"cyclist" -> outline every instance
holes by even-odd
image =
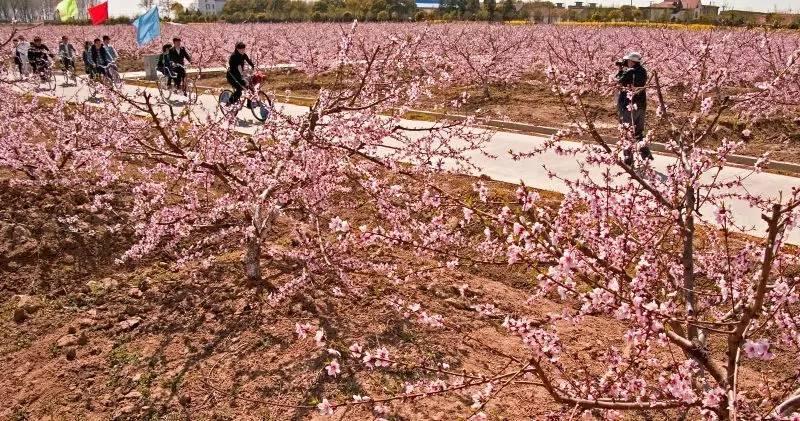
[[[185,94],[185,89],[183,82],[186,76],[185,62],[191,62],[191,57],[188,53],[185,47],[181,46],[181,40],[178,36],[173,39],[173,45],[169,51],[170,61],[173,65],[176,87],[182,87]]]
[[[234,90],[234,94],[230,97],[228,105],[236,104],[241,97],[244,88],[248,88],[247,83],[244,79],[242,73],[245,63],[249,64],[252,68],[256,68],[245,52],[247,46],[242,42],[238,42],[235,47],[235,50],[229,59],[228,66],[228,70],[226,73],[226,78],[228,82]]]
[[[103,47],[107,53],[111,63],[115,63],[118,59],[118,55],[114,47],[110,43],[111,37],[105,34],[102,41]]]
[[[173,80],[176,80],[176,86],[179,86],[177,80],[177,74],[174,68],[171,51],[173,47],[171,44],[165,44],[162,48],[162,53],[159,57],[157,65],[157,70],[167,77],[167,83],[168,89],[171,89],[172,84]]]
[[[94,41],[94,45],[92,46],[90,54],[95,67],[96,74],[104,73],[110,77],[110,75],[108,75],[107,66],[112,63],[112,61],[107,51],[104,47],[101,40],[97,37]]]
[[[18,47],[19,43],[19,42],[18,38],[13,38],[13,45],[11,53],[13,58],[14,64],[18,69],[21,75],[23,70],[22,66],[22,62],[19,57]]]
[[[92,56],[92,43],[89,41],[84,41],[84,50],[82,54],[82,57],[86,72],[90,79],[93,79],[97,73],[96,64]]]
[[[75,62],[76,50],[69,40],[67,36],[62,36],[61,42],[59,44],[59,54],[63,66],[65,71],[71,68],[74,73],[75,69]]]
[[[33,73],[38,73],[51,65],[49,57],[52,56],[48,47],[44,44],[42,42],[41,38],[37,36],[34,39],[28,50],[28,60],[32,67]]]
[[[27,67],[28,61],[28,52],[30,45],[23,36],[19,36],[16,40],[15,47],[15,60],[14,60],[17,65],[21,75],[25,75]]]

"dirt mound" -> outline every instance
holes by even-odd
[[[492,303],[503,312],[528,312],[525,274],[507,276],[504,284],[477,275],[454,272],[447,278],[422,276],[415,282],[399,285],[386,281],[363,280],[347,289],[339,285],[315,285],[288,303],[272,303],[261,291],[246,287],[241,277],[240,255],[220,256],[216,266],[193,276],[156,260],[133,266],[114,263],[132,242],[132,233],[117,228],[126,216],[127,200],[119,191],[97,192],[107,204],[56,187],[36,188],[2,183],[0,190],[0,267],[2,274],[0,318],[0,370],[8,374],[0,378],[0,392],[4,397],[0,418],[21,419],[71,418],[84,419],[142,419],[174,415],[216,419],[297,419],[317,416],[316,405],[320,397],[341,401],[376,391],[389,398],[419,381],[444,374],[430,373],[399,364],[382,370],[366,368],[361,360],[339,355],[342,372],[333,378],[324,372],[333,357],[327,349],[346,350],[355,342],[367,349],[387,347],[398,361],[422,361],[440,371],[501,372],[508,362],[496,353],[514,354],[524,352],[518,341],[504,334],[495,316],[475,320],[475,303]],[[436,396],[400,406],[387,401],[386,408],[400,419],[450,419],[470,405],[467,393]],[[546,412],[548,406],[534,403],[545,397],[541,388],[517,388],[488,406],[492,412],[513,418],[526,414]],[[430,315],[446,315],[447,329],[431,327],[403,314],[411,304],[418,304]],[[324,344],[317,344],[312,338],[298,339],[295,323],[306,321],[325,331]],[[268,269],[270,278],[279,286],[296,277],[291,269],[274,264]],[[374,416],[371,407],[342,408],[347,419],[369,419]]]
[[[102,277],[112,269],[113,262],[131,243],[131,233],[120,223],[126,218],[128,205],[123,195],[118,194],[124,187],[93,192],[92,198],[85,194],[54,186],[44,187],[34,187],[10,184],[6,179],[0,182],[0,272],[6,280],[0,286],[0,300],[7,300],[12,294],[35,293],[56,296],[74,291],[92,278]]]

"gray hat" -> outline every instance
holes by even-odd
[[[639,63],[643,62],[642,61],[642,56],[640,53],[634,52],[629,52],[624,58],[624,60],[630,60]]]

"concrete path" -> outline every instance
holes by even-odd
[[[508,154],[509,150],[526,151],[546,140],[546,138],[517,133],[501,132],[494,132],[487,148],[488,153],[498,157],[491,159],[474,152],[470,158],[481,168],[480,172],[496,180],[513,183],[523,181],[526,185],[542,189],[560,192],[565,192],[567,188],[563,180],[551,179],[546,175],[549,170],[568,180],[579,178],[579,165],[577,159],[563,157],[551,152],[544,153],[533,159],[514,161]],[[769,173],[752,174],[748,169],[736,167],[725,167],[719,177],[719,181],[748,176],[744,184],[747,191],[775,198],[782,192],[790,192],[792,188],[800,186],[800,179],[787,176]],[[737,224],[758,228],[749,234],[763,236],[765,227],[760,217],[760,210],[751,208],[745,201],[733,200],[728,204],[735,217]],[[200,95],[198,103],[191,108],[197,119],[219,114],[216,97],[212,95]],[[85,86],[63,86],[59,85],[55,92],[56,96],[82,102],[89,99],[89,89]],[[239,117],[243,123],[237,130],[246,133],[253,133],[259,126],[248,109],[240,111]],[[296,115],[306,112],[308,107],[280,103],[275,106],[283,113]],[[676,158],[658,154],[653,166],[662,173]],[[123,92],[133,95],[138,91],[145,91],[158,95],[157,89],[126,85]],[[430,122],[414,121],[403,121],[404,126],[415,128],[430,126]],[[789,241],[794,244],[800,244],[800,228],[795,228],[789,235]],[[713,209],[700,209],[708,223],[714,223]],[[592,177],[600,175],[600,169],[592,169],[591,173]],[[577,143],[565,142],[565,146],[578,146]],[[182,108],[177,102],[172,102],[178,111]],[[64,81],[59,77],[59,83]],[[173,100],[180,99],[173,96]]]
[[[198,74],[202,69],[202,73],[223,73],[227,71],[227,67],[215,67],[203,68],[201,69],[190,65],[187,69],[187,74]],[[296,66],[292,64],[278,64],[274,65],[264,65],[257,67],[261,70],[283,70],[296,68]],[[126,79],[146,79],[146,71],[135,71],[122,73],[121,76]]]

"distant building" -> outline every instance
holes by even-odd
[[[719,13],[719,6],[707,5],[702,4],[701,0],[667,0],[652,5],[648,7],[641,7],[640,10],[644,19],[654,21],[686,21],[704,18],[715,19]]]
[[[216,14],[221,13],[226,2],[226,0],[194,0],[191,4],[188,9],[198,11],[202,13],[211,14]]]
[[[436,3],[430,2],[426,2],[422,1],[424,2],[416,2],[416,5],[418,9],[430,10],[431,9],[439,9],[440,5],[437,1]]]
[[[589,19],[593,13],[597,10],[597,3],[586,3],[582,1],[576,1],[574,5],[568,7],[568,16],[572,19],[582,20]]]
[[[775,25],[789,25],[796,21],[800,21],[800,15],[788,13],[768,13],[737,10],[727,10],[720,13],[720,20],[735,24]]]

